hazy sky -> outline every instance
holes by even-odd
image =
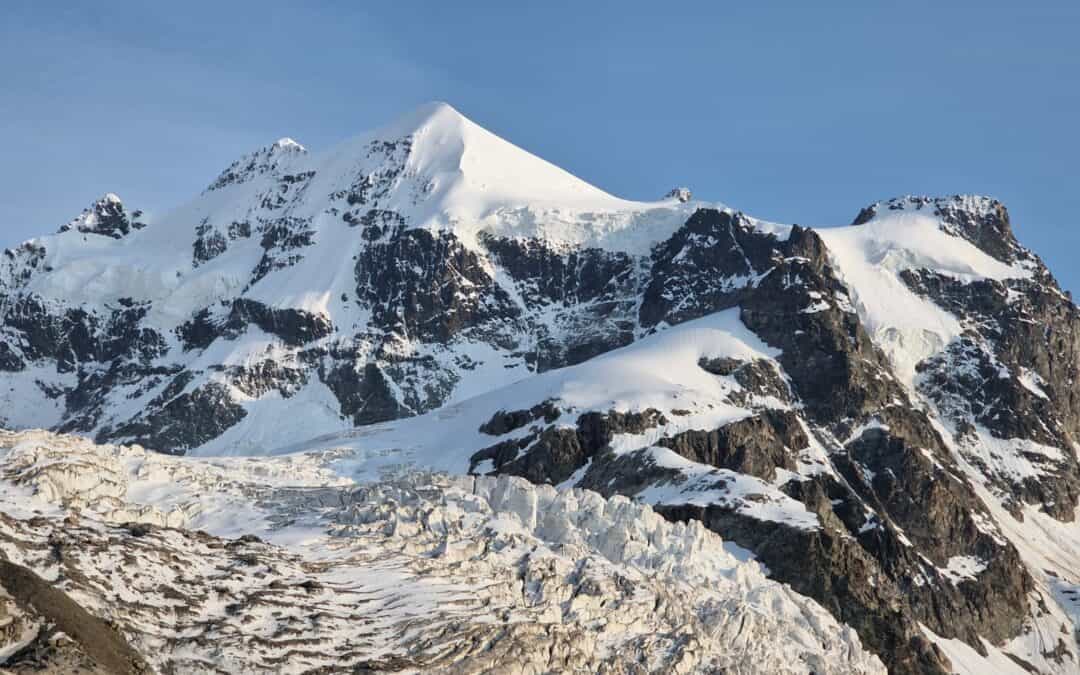
[[[287,134],[316,150],[377,125],[426,100],[444,99],[483,126],[614,194],[637,199],[655,199],[676,185],[688,185],[700,198],[722,201],[762,218],[810,225],[847,224],[864,204],[890,195],[971,192],[995,195],[1009,206],[1019,238],[1040,253],[1067,287],[1080,291],[1080,267],[1072,262],[1080,243],[1075,203],[1080,193],[1080,2],[843,2],[665,3],[349,2],[58,2],[5,0],[0,22],[0,247],[56,229],[104,192],[118,192],[132,208],[162,211],[194,195],[238,155]]]

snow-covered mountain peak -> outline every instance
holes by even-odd
[[[371,136],[387,140],[391,140],[416,135],[424,129],[433,126],[459,126],[466,123],[474,124],[450,104],[443,101],[428,101],[402,114],[369,132]]]
[[[282,137],[275,142],[270,148],[274,151],[291,151],[306,152],[306,148],[295,140],[289,137]]]
[[[1000,201],[989,196],[956,194],[948,197],[936,197],[908,195],[874,203],[861,210],[852,224],[861,225],[876,220],[887,219],[899,213],[918,214],[938,221],[943,232],[967,240],[987,254],[1000,261],[1010,264],[1020,261],[1033,261],[1033,256],[1015,239],[1007,209]]]
[[[851,224],[859,225],[875,219],[883,218],[894,212],[913,212],[924,213],[930,216],[939,216],[946,211],[966,213],[973,217],[1003,216],[1007,219],[1006,209],[1000,201],[989,196],[969,194],[956,194],[949,196],[910,195],[910,194],[875,202],[862,209]]]
[[[690,201],[692,197],[692,193],[690,189],[686,187],[676,187],[671,190],[665,195],[665,199],[670,200],[675,200],[681,203],[685,203]]]
[[[284,139],[242,157],[224,170],[199,199],[181,210],[184,220],[196,213],[209,222],[266,216],[252,211],[252,204],[260,204],[263,210],[324,221],[356,220],[373,211],[398,220],[407,227],[452,233],[473,250],[484,235],[522,239],[540,239],[561,247],[582,245],[646,253],[652,245],[670,235],[702,202],[691,202],[688,190],[657,201],[641,202],[618,198],[486,130],[444,102],[426,103],[387,124],[313,154],[291,139]],[[207,196],[228,192],[226,197]],[[243,191],[230,189],[245,184]]]
[[[231,164],[212,182],[205,192],[210,192],[231,185],[245,183],[259,176],[281,174],[285,168],[295,165],[298,159],[308,154],[307,149],[291,138],[283,137],[273,143],[245,155]]]
[[[380,131],[379,135],[395,132],[398,138],[409,137],[412,141],[408,166],[419,174],[438,180],[448,208],[479,206],[482,201],[489,207],[499,203],[517,205],[547,202],[564,206],[580,205],[595,208],[619,208],[621,201],[558,167],[504,140],[468,119],[448,104],[438,102],[423,105]]]
[[[85,234],[96,234],[118,239],[126,235],[134,229],[141,229],[145,225],[137,220],[143,215],[139,210],[129,214],[119,196],[113,193],[106,193],[83,211],[74,219],[60,228],[61,233],[73,231]]]
[[[409,149],[403,175],[415,183],[415,192],[422,196],[408,218],[413,226],[452,231],[468,245],[474,244],[481,233],[514,238],[536,238],[560,245],[587,245],[643,252],[677,228],[702,203],[690,204],[688,190],[684,198],[644,202],[623,199],[610,194],[563,169],[507,141],[475,123],[444,102],[427,103],[374,133],[364,141],[396,142],[407,138]]]

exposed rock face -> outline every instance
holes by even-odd
[[[640,311],[641,325],[652,327],[663,321],[673,324],[736,305],[753,284],[755,277],[767,271],[771,267],[775,237],[759,234],[744,215],[712,210],[700,210],[667,241],[654,249],[649,282],[645,288]]]
[[[60,232],[74,231],[85,234],[92,234],[105,236],[117,239],[124,237],[132,231],[142,228],[146,225],[138,220],[142,215],[141,210],[129,214],[121,201],[116,195],[108,194],[83,211],[81,215],[69,223],[60,228]]]
[[[219,436],[247,415],[245,409],[234,403],[225,387],[213,382],[192,390],[173,396],[175,390],[184,389],[185,376],[177,376],[161,396],[151,403],[157,403],[149,414],[137,417],[114,430],[107,430],[100,435],[106,438],[115,436],[144,439],[154,447],[175,448],[178,455]]]
[[[919,387],[954,425],[967,460],[978,465],[1019,518],[1021,504],[1034,504],[1060,520],[1073,521],[1080,488],[1080,468],[1075,451],[1080,420],[1080,312],[1058,286],[1043,264],[1014,240],[1004,208],[995,202],[983,205],[978,214],[997,214],[991,222],[981,221],[983,230],[1001,236],[1001,246],[981,245],[997,258],[1023,261],[1032,271],[1031,278],[965,281],[924,270],[909,272],[902,277],[909,287],[959,317],[966,331],[939,353],[920,365]],[[1031,470],[1020,474],[1002,464],[1002,456],[988,456],[978,450],[978,429],[1011,447],[1010,454]],[[969,230],[968,238],[979,239]]]
[[[58,372],[71,372],[84,363],[107,363],[123,361],[149,363],[162,354],[165,348],[165,338],[154,330],[141,325],[149,307],[122,303],[104,315],[77,308],[57,308],[35,296],[31,295],[13,299],[5,308],[4,331],[21,339],[17,347],[7,342],[6,352],[24,364],[28,361],[54,361]],[[21,354],[21,358],[15,356],[17,349]],[[12,371],[23,370],[13,366]]]
[[[399,418],[410,414],[410,410],[404,406],[395,398],[387,377],[380,367],[373,363],[367,363],[359,373],[347,367],[338,368],[326,374],[324,380],[341,404],[341,413],[350,416],[355,424],[360,425],[375,423]]]
[[[225,326],[226,330],[241,334],[245,331],[248,325],[254,324],[267,333],[277,336],[288,346],[297,347],[323,338],[333,333],[333,328],[329,320],[324,316],[301,310],[291,309],[273,309],[261,303],[242,298],[234,302]]]
[[[635,315],[645,262],[623,253],[594,248],[557,250],[542,240],[486,237],[483,242],[494,261],[512,279],[516,293],[522,300],[523,318],[528,324],[529,341],[522,345],[527,348],[526,359],[538,371],[580,363],[594,356],[629,343],[634,339],[637,323]]]
[[[639,434],[666,422],[662,414],[654,410],[647,410],[642,413],[617,413],[603,414],[592,412],[581,415],[575,428],[553,425],[546,427],[534,426],[532,435],[501,442],[476,453],[470,458],[470,473],[475,473],[483,462],[490,462],[491,472],[521,476],[537,483],[562,483],[591,461],[597,453],[607,448],[615,434]],[[551,418],[545,405],[538,410],[505,412],[501,411],[482,426],[486,434],[503,426],[508,418],[536,420],[540,412]]]
[[[464,330],[500,321],[512,322],[520,312],[507,293],[495,283],[476,253],[467,249],[451,234],[433,235],[426,230],[398,230],[387,235],[387,240],[374,242],[356,262],[356,294],[359,301],[371,307],[373,325],[394,334],[424,342],[445,343]]]
[[[659,445],[670,448],[687,459],[702,464],[729,469],[768,480],[773,480],[777,468],[796,470],[794,452],[807,448],[808,441],[796,415],[789,411],[766,410],[762,415],[746,418],[712,431],[690,430],[659,441]]]
[[[152,672],[145,660],[114,627],[83,609],[67,595],[29,569],[0,559],[0,618],[3,622],[3,633],[0,639],[4,654],[2,662],[5,672],[16,674],[50,672],[55,673],[76,672],[94,675],[139,675]]]
[[[689,188],[683,187],[677,187],[669,191],[664,197],[668,199],[674,199],[683,203],[689,202],[692,198],[692,194]]]

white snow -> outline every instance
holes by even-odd
[[[922,213],[888,211],[862,225],[817,230],[826,243],[839,275],[846,285],[861,320],[873,339],[889,356],[899,377],[908,384],[913,382],[917,363],[938,352],[962,331],[957,318],[931,301],[912,292],[898,275],[905,270],[925,269],[966,281],[987,278],[996,280],[1031,276],[1030,270],[1023,266],[1009,266],[984,253],[968,241],[944,232],[938,219]]]
[[[954,556],[948,560],[947,565],[941,572],[955,581],[960,581],[964,579],[973,579],[987,567],[987,561],[978,558],[974,556]]]
[[[555,400],[562,409],[574,411],[571,417],[564,415],[560,422],[573,425],[579,413],[589,411],[631,411],[684,409],[690,413],[672,417],[668,430],[679,428],[713,428],[749,415],[750,411],[725,401],[733,386],[727,378],[719,378],[698,367],[699,358],[725,356],[745,360],[774,359],[780,352],[762,342],[742,324],[734,308],[676,326],[571,367],[550,371],[417,417],[368,426],[298,444],[287,445],[268,451],[277,454],[329,447],[349,448],[356,453],[338,468],[353,477],[376,478],[386,469],[403,464],[458,473],[466,471],[470,454],[496,440],[478,431],[496,410],[528,409],[542,401]]]
[[[937,635],[923,625],[922,630],[930,640],[944,652],[951,662],[955,675],[1029,675],[1031,674],[993,645],[984,640],[981,645],[989,652],[986,657],[979,654],[975,649],[958,639],[947,639]]]
[[[1046,400],[1050,400],[1044,389],[1046,384],[1042,377],[1030,369],[1023,368],[1017,378],[1021,385],[1038,397]]]

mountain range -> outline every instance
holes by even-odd
[[[318,154],[286,138],[236,160],[190,202],[162,214],[109,193],[58,231],[5,251],[0,263],[0,428],[0,541],[11,614],[11,655],[57,664],[65,659],[164,672],[315,670],[490,672],[517,659],[538,671],[713,672],[1080,673],[1080,531],[1075,518],[1080,489],[1080,312],[1043,262],[1016,239],[1005,205],[982,196],[902,197],[853,208],[851,226],[812,228],[766,222],[677,188],[649,203],[616,198],[488,132],[446,104],[435,103]],[[43,610],[12,588],[26,576],[102,625],[91,639],[59,625],[76,610]],[[44,638],[47,625],[74,643],[69,654]],[[319,620],[302,611],[314,600]]]

